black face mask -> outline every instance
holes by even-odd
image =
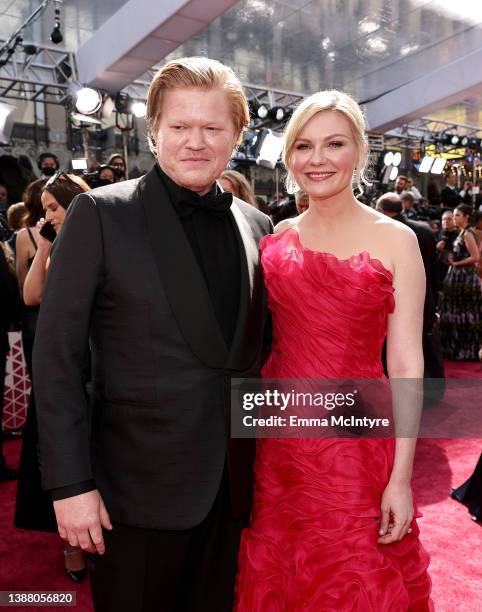
[[[97,185],[100,186],[110,185],[114,182],[107,179],[98,179],[97,181]]]
[[[56,169],[52,167],[48,166],[41,168],[41,171],[44,176],[49,177],[53,176],[56,172]]]
[[[124,176],[124,171],[122,168],[116,167],[114,169],[115,174],[117,178],[123,178]]]

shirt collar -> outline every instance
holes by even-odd
[[[180,186],[171,179],[162,169],[158,163],[156,163],[157,170],[165,188],[166,188],[171,201],[177,211],[182,202],[196,197],[198,194],[190,190]],[[216,182],[214,182],[207,195],[217,195],[220,191]]]

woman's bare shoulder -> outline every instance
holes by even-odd
[[[282,232],[290,228],[296,227],[297,223],[297,217],[293,218],[284,219],[275,226],[274,230],[274,234]]]
[[[408,240],[415,238],[415,234],[411,228],[401,222],[373,209],[370,209],[372,220],[372,226],[375,233],[384,235],[390,240],[406,242]]]
[[[26,244],[28,243],[26,242],[30,240],[28,234],[28,233],[26,228],[22,228],[17,232],[16,237],[16,245],[22,244]]]

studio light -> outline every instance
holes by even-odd
[[[145,117],[146,113],[146,104],[143,102],[135,102],[134,104],[133,102],[131,109],[133,114],[138,118],[140,118]]]
[[[448,135],[447,133],[443,139],[443,144],[451,146],[455,146],[459,143],[460,139],[458,135],[453,133],[449,133]]]
[[[117,113],[123,114],[127,114],[131,113],[132,109],[132,99],[130,95],[125,92],[118,92],[114,98],[115,109]]]
[[[50,36],[51,42],[55,44],[59,44],[63,41],[63,37],[62,33],[60,29],[60,10],[57,6],[54,11],[54,21],[55,19],[54,27]]]
[[[400,164],[402,160],[402,156],[400,152],[395,152],[393,156],[392,165],[396,167],[398,167]]]
[[[395,166],[393,166],[390,172],[390,176],[389,177],[390,181],[394,181],[397,178],[398,174],[398,168]]]
[[[92,116],[87,115],[80,113],[71,113],[71,118],[79,122],[84,123],[92,124],[101,125],[101,121],[98,119]]]
[[[263,104],[261,104],[257,109],[256,113],[259,118],[261,119],[265,119],[268,115],[269,110],[267,106]]]
[[[100,92],[92,88],[84,87],[79,90],[76,95],[76,101],[75,105],[77,110],[80,113],[84,115],[89,115],[93,114],[98,111],[102,103],[102,97]]]
[[[268,112],[268,116],[274,120],[278,122],[282,122],[286,117],[286,111],[284,107],[278,106],[273,106]]]
[[[431,170],[430,170],[432,174],[442,174],[443,171],[446,164],[446,159],[442,158],[435,158],[432,165]]]
[[[384,165],[386,166],[390,166],[393,164],[393,160],[394,156],[393,152],[389,151],[385,154],[383,161]]]
[[[265,166],[274,170],[282,151],[284,143],[284,139],[282,135],[274,133],[273,131],[267,129],[263,129],[257,140],[256,147],[258,153],[257,156],[256,163],[259,165]]]
[[[468,144],[469,140],[467,136],[463,136],[460,143],[464,148]]]
[[[115,107],[114,102],[111,96],[107,95],[108,96],[104,96],[104,99],[101,112],[101,115],[103,119],[108,119],[111,117]]]
[[[14,124],[14,115],[17,108],[4,102],[0,102],[0,143],[9,143]]]
[[[429,156],[425,156],[422,160],[420,164],[419,171],[421,173],[426,173],[430,172],[430,170],[434,160],[435,159]]]

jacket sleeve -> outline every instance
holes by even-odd
[[[93,478],[90,461],[89,438],[89,408],[85,388],[84,373],[89,344],[89,327],[97,292],[102,285],[103,275],[103,242],[99,213],[94,199],[89,194],[81,194],[73,200],[55,246],[47,276],[36,333],[33,355],[34,386],[38,420],[40,456],[43,489],[53,489],[87,481]]]

